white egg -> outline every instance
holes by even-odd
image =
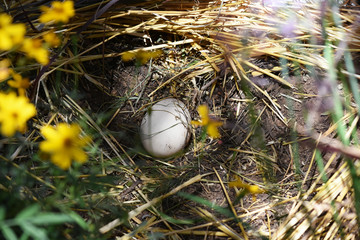
[[[184,103],[174,98],[169,98],[160,101],[149,108],[142,121],[140,128],[140,135],[141,141],[145,149],[153,156],[164,158],[172,156],[185,148],[190,138],[191,119],[190,114]]]

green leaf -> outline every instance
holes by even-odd
[[[6,240],[17,240],[17,237],[12,229],[5,224],[2,224],[0,227],[1,227],[1,231]]]
[[[20,219],[21,220],[27,219],[33,217],[40,211],[40,206],[36,204],[32,205],[23,210],[16,216],[15,220],[16,220],[18,223]]]
[[[317,166],[321,175],[321,177],[324,183],[326,183],[328,181],[328,177],[327,177],[324,164],[323,159],[321,155],[321,153],[317,148],[315,151],[315,157],[317,164]]]
[[[227,217],[233,217],[233,215],[231,211],[227,208],[224,208],[220,206],[215,204],[212,202],[197,196],[192,195],[184,192],[178,192],[178,195],[185,198],[190,200],[201,204],[211,208]]]
[[[357,169],[359,169],[359,165],[356,163],[354,164],[352,159],[346,158],[347,164],[350,170],[350,172],[352,179],[352,184],[354,191],[354,203],[355,209],[357,216],[358,227],[360,227],[360,178],[357,173]]]
[[[31,223],[27,222],[26,223],[22,223],[20,226],[23,230],[35,239],[40,240],[47,240],[48,238],[45,230],[37,227]]]
[[[68,214],[79,226],[85,230],[89,229],[89,225],[88,223],[84,221],[84,219],[75,212],[69,212]]]
[[[5,219],[5,212],[6,214],[5,209],[4,207],[0,207],[0,221]]]
[[[176,219],[172,217],[160,212],[161,213],[159,213],[162,218],[168,222],[175,224],[192,224],[196,221],[193,220],[185,219]]]
[[[29,238],[29,234],[26,232],[24,232],[19,239],[20,240],[28,240]]]
[[[33,224],[38,225],[42,224],[47,225],[56,224],[60,224],[66,222],[74,222],[74,219],[70,216],[66,214],[48,213],[41,213],[37,215],[32,219],[29,219],[28,222],[30,222]]]

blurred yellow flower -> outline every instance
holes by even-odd
[[[46,23],[53,22],[58,23],[62,22],[63,23],[67,23],[71,17],[75,16],[74,3],[75,2],[67,0],[62,2],[58,1],[55,1],[51,3],[51,7],[43,6],[39,7],[43,13],[40,15],[39,20],[42,23]]]
[[[51,31],[47,33],[43,36],[44,41],[51,47],[55,47],[55,48],[59,46],[60,44],[60,40],[56,34],[52,31]]]
[[[156,58],[162,55],[164,53],[160,50],[150,51],[138,50],[140,51],[132,51],[124,52],[122,55],[122,60],[126,62],[135,59],[142,65],[147,63],[150,59],[155,58]]]
[[[122,54],[122,60],[125,62],[133,60],[136,56],[135,52],[129,51],[125,52]]]
[[[252,185],[248,184],[242,182],[240,178],[237,177],[237,179],[235,181],[229,182],[229,187],[234,187],[243,188],[247,193],[256,194],[264,193],[265,191],[256,185]]]
[[[9,80],[7,83],[10,87],[17,88],[20,96],[25,96],[25,90],[30,86],[30,82],[28,78],[23,78],[21,75],[14,72],[12,74],[13,80]]]
[[[80,137],[81,129],[78,124],[72,124],[60,123],[55,127],[49,126],[45,126],[41,129],[41,133],[45,138],[46,140],[40,143],[40,149],[42,152],[50,154],[50,160],[56,165],[61,168],[65,170],[71,166],[72,160],[74,160],[80,163],[84,163],[87,159],[87,155],[82,148],[87,145],[90,141],[90,136]]]
[[[23,133],[26,131],[26,122],[32,117],[36,115],[36,109],[34,105],[30,103],[28,98],[24,96],[18,96],[13,92],[7,94],[3,93],[0,93],[0,114],[1,134],[5,136],[10,137],[14,135],[16,131]]]
[[[10,69],[8,68],[10,65],[10,60],[8,59],[4,59],[0,61],[0,82],[4,81],[5,80],[9,77],[10,73]]]
[[[41,39],[35,38],[37,39],[26,38],[23,43],[22,49],[21,50],[26,53],[28,57],[33,58],[38,62],[43,65],[46,65],[49,61],[49,51],[43,47],[43,42]]]
[[[243,192],[245,194],[251,194],[253,195],[253,199],[255,202],[256,198],[255,195],[258,194],[265,193],[265,190],[261,188],[256,185],[252,185],[248,184],[242,182],[240,178],[236,176],[236,180],[234,181],[229,182],[229,187],[236,187],[244,189]]]
[[[214,120],[209,117],[209,110],[207,106],[205,105],[200,105],[198,108],[198,112],[200,116],[201,120],[199,121],[191,121],[192,125],[200,126],[204,126],[206,129],[208,135],[213,138],[218,138],[221,136],[218,130],[218,127],[222,126],[223,123],[220,121]]]
[[[12,17],[6,14],[2,13],[1,15],[0,13],[0,49],[1,51],[5,51],[9,50],[14,47],[14,45],[21,43],[23,41],[25,33],[26,33],[26,29],[24,24],[12,24]]]

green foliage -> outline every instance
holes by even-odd
[[[189,200],[199,203],[216,211],[227,217],[234,217],[233,213],[227,208],[222,207],[217,205],[210,201],[200,197],[183,192],[179,192],[178,195]]]
[[[338,70],[337,65],[340,63],[334,63],[335,56],[334,52],[333,45],[339,45],[339,43],[330,42],[326,35],[325,41],[324,56],[327,61],[328,66],[329,66],[327,70],[328,78],[333,87],[332,91],[332,95],[334,102],[334,107],[332,115],[333,120],[337,125],[337,132],[344,146],[350,145],[351,139],[347,138],[346,135],[349,128],[346,123],[342,120],[344,115],[343,107],[344,109],[343,103],[336,88],[337,84],[338,76],[342,72]],[[358,116],[359,114],[360,99],[358,83],[354,76],[355,71],[354,64],[352,60],[351,53],[345,48],[344,55],[344,59],[345,65],[350,74],[349,76],[350,88],[352,96],[353,96],[358,108]],[[351,177],[352,177],[355,201],[354,200],[357,217],[358,225],[360,229],[360,177],[357,173],[357,169],[353,163],[353,159],[345,158],[346,161],[350,170]],[[331,16],[335,23],[337,27],[341,27],[341,20],[336,12],[332,12]],[[328,23],[325,19],[322,25],[327,26]],[[357,136],[354,140],[357,141]],[[345,82],[343,83],[346,85],[348,84]]]
[[[101,225],[102,219],[100,216],[102,210],[107,208],[105,204],[100,208],[94,209],[95,204],[101,197],[102,191],[106,195],[106,184],[113,183],[109,176],[100,178],[95,176],[99,171],[94,168],[88,169],[75,164],[72,171],[65,171],[46,163],[36,171],[29,172],[31,161],[18,165],[1,156],[0,161],[0,227],[2,235],[7,239],[18,239],[29,237],[33,239],[61,239],[66,234],[80,238],[95,239],[102,239],[95,227],[97,220]],[[87,198],[83,196],[90,190],[99,193],[99,198]],[[76,212],[72,209],[80,209],[87,212],[92,208],[91,214],[87,214],[87,221],[84,220],[84,215],[80,216],[81,211]],[[47,171],[49,177],[41,178],[32,173]],[[85,180],[80,177],[87,171],[91,174]],[[112,209],[113,214],[121,210],[121,207],[117,209]],[[33,162],[40,161],[35,155]]]
[[[32,237],[34,239],[43,240],[50,239],[48,234],[48,227],[52,225],[60,225],[60,224],[76,222],[84,228],[88,227],[86,223],[77,215],[73,212],[70,214],[59,213],[49,212],[43,212],[38,204],[34,204],[26,207],[21,211],[12,219],[6,219],[6,211],[4,206],[0,206],[0,229],[5,239],[10,240],[22,239],[26,236]],[[20,238],[17,238],[19,234]],[[18,227],[19,230],[15,229]]]

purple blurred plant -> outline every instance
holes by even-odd
[[[297,21],[298,23],[296,16],[292,16],[286,20],[285,23],[281,24],[280,23],[279,29],[279,33],[283,36],[287,38],[294,38],[296,35],[295,31],[297,26]]]

